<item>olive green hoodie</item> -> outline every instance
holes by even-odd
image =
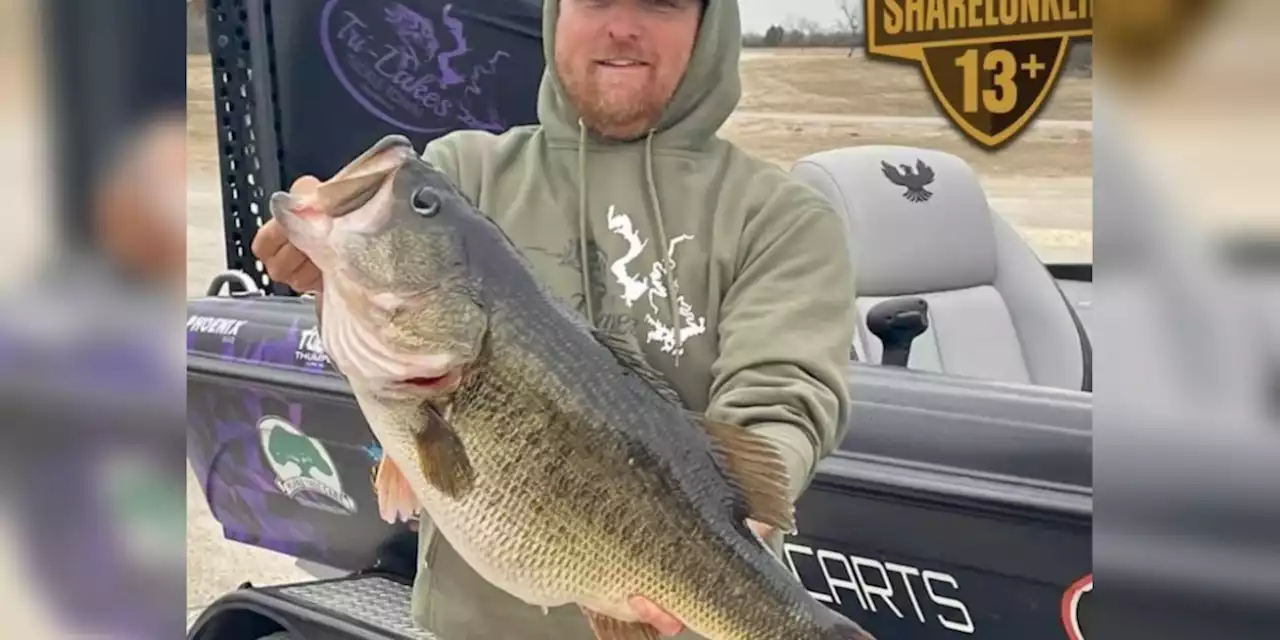
[[[691,410],[704,411],[712,418],[764,432],[780,445],[792,475],[793,499],[806,487],[817,459],[831,451],[843,435],[849,406],[845,375],[856,322],[852,269],[843,221],[822,196],[794,181],[776,165],[751,157],[715,134],[739,102],[741,31],[736,0],[708,0],[687,72],[657,126],[637,142],[615,142],[597,138],[581,125],[551,64],[547,64],[538,101],[540,126],[517,127],[499,136],[483,131],[457,131],[429,143],[424,156],[455,178],[461,188],[520,245],[553,292],[572,302],[596,325],[613,328],[633,327],[650,363],[667,377]],[[552,62],[559,1],[544,2],[544,54]]]

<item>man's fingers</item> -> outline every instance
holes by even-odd
[[[772,535],[774,527],[755,520],[747,519],[746,524],[761,538],[766,541]]]
[[[322,279],[320,272],[307,256],[291,244],[281,224],[274,219],[266,222],[255,235],[251,248],[252,252],[263,264],[267,273],[273,280],[283,283],[300,292],[319,291]],[[313,176],[306,175],[296,179],[290,189],[290,193],[295,196],[304,196],[315,192],[322,181]]]
[[[661,635],[669,637],[677,635],[684,630],[684,625],[676,618],[645,597],[635,596],[630,599],[630,604],[633,610],[642,621],[655,628]]]
[[[270,257],[269,261],[264,260],[269,274],[272,278],[283,281],[298,280],[304,267],[309,261],[306,255],[292,245],[285,245],[277,253]]]
[[[311,262],[307,262],[296,275],[292,278],[293,283],[289,285],[299,292],[320,292],[322,285],[322,275],[318,268]]]
[[[307,195],[315,192],[321,182],[317,177],[309,175],[304,175],[295,180],[290,189],[290,194],[296,196]]]
[[[292,245],[287,245],[274,256],[264,262],[269,276],[276,281],[281,282],[300,292],[318,291],[322,280],[322,274],[306,255]]]
[[[272,258],[288,244],[288,240],[281,225],[276,220],[270,220],[256,233],[251,245],[251,249],[255,256],[264,263]]]
[[[278,222],[272,220],[262,227],[252,243],[252,251],[263,264],[268,275],[274,280],[285,284],[301,292],[319,290],[322,278],[320,271],[303,252],[289,242]]]

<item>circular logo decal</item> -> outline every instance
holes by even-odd
[[[506,128],[490,97],[485,95],[496,83],[496,76],[509,53],[503,50],[482,51],[471,47],[464,22],[452,14],[453,4],[445,4],[438,13],[421,11],[403,3],[384,0],[327,0],[321,15],[320,38],[330,68],[340,83],[359,104],[382,121],[409,132],[438,133],[457,128],[483,129],[498,132]]]
[[[276,485],[284,494],[297,501],[312,507],[337,513],[352,514],[357,510],[354,499],[344,492],[336,465],[323,445],[318,440],[308,437],[286,420],[277,416],[269,415],[263,417],[258,423],[264,458],[276,476]]]

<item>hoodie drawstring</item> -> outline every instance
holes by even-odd
[[[579,199],[579,253],[581,268],[581,277],[586,313],[589,324],[596,326],[590,274],[590,257],[588,253],[587,201],[586,172],[586,147],[587,141],[586,130],[580,117],[578,121],[579,133],[578,159]]]
[[[646,180],[650,202],[655,216],[654,223],[660,244],[658,250],[664,265],[663,273],[664,285],[670,315],[672,331],[675,333],[676,343],[679,344],[680,318],[678,314],[677,293],[675,289],[676,281],[675,276],[671,272],[675,267],[674,261],[669,253],[670,249],[664,226],[664,221],[659,201],[653,169],[653,162],[652,143],[655,131],[650,128],[646,140]]]
[[[668,252],[670,248],[666,232],[654,175],[652,146],[655,130],[651,129],[647,133],[645,145],[645,182],[653,216],[653,224],[659,240],[658,252],[663,262],[664,286],[673,329],[678,335],[680,326],[676,293],[674,289],[675,277],[670,272],[675,266]],[[587,171],[586,158],[587,130],[579,117],[578,173],[579,187],[579,247],[583,289],[586,306],[587,319],[592,326],[596,326],[594,304],[591,291],[590,258],[588,253],[587,198]],[[659,283],[650,283],[653,287]]]

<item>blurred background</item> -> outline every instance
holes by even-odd
[[[865,63],[857,49],[859,7],[830,0],[805,11],[798,3],[744,3],[744,101],[723,134],[785,167],[832,136],[867,142],[891,141],[943,148],[975,163],[994,202],[1045,259],[1093,259],[1099,283],[1095,314],[1096,455],[1095,563],[1101,582],[1100,614],[1118,637],[1274,637],[1280,609],[1280,225],[1271,151],[1280,147],[1280,4],[1263,0],[1132,0],[1098,4],[1096,47],[1077,48],[1041,124],[1000,154],[977,151],[944,126],[884,118],[936,116],[917,74]],[[5,425],[0,451],[0,614],[7,636],[36,639],[78,637],[177,638],[195,575],[211,566],[200,536],[198,493],[185,492],[182,303],[222,266],[212,94],[201,4],[143,0],[0,0],[0,181],[8,204],[0,240],[0,413]],[[204,579],[197,601],[230,587],[231,573]],[[857,82],[830,83],[833,67],[856,76]]]
[[[179,3],[120,0],[0,0],[0,181],[5,202],[0,233],[0,461],[0,617],[6,638],[173,638],[181,635],[184,533],[182,471],[184,464],[184,398],[181,289],[185,268],[185,144],[184,13]]]
[[[1264,176],[1280,141],[1280,42],[1273,36],[1280,21],[1280,4],[1254,0],[1220,1],[1173,0],[1100,4],[1098,9],[1094,170],[1095,252],[1098,338],[1095,342],[1095,501],[1094,558],[1106,628],[1121,637],[1274,637],[1280,608],[1280,418],[1280,210]]]

